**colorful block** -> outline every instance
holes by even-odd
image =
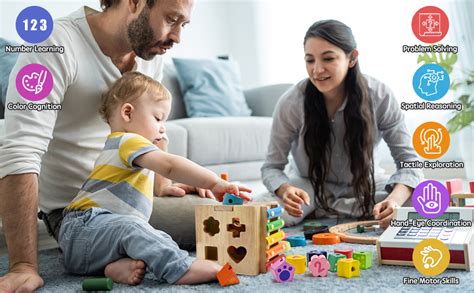
[[[272,221],[267,223],[267,233],[270,233],[279,229],[283,227],[285,223],[283,219],[277,219],[279,220]]]
[[[274,244],[285,238],[285,232],[282,230],[279,231],[271,235],[266,237],[266,242],[267,248],[268,248]]]
[[[266,270],[268,272],[274,264],[283,260],[284,261],[286,260],[286,256],[284,254],[280,254],[270,260],[265,264]]]
[[[329,271],[333,272],[337,272],[337,264],[340,259],[346,259],[346,256],[342,254],[334,253],[329,253],[327,258],[330,264],[330,268]]]
[[[273,265],[271,267],[272,274],[277,282],[281,283],[282,282],[289,282],[293,281],[295,272],[295,268],[290,264],[283,258],[283,259],[279,261]]]
[[[290,255],[286,257],[286,261],[293,266],[294,266],[296,275],[297,274],[304,274],[306,271],[306,257],[303,255]]]
[[[360,276],[360,263],[358,260],[350,259],[339,259],[337,263],[337,275],[340,277],[351,278]]]
[[[372,266],[372,252],[368,251],[363,251],[365,252],[354,252],[353,255],[353,259],[358,260],[360,263],[360,268],[363,269],[370,269]]]
[[[353,249],[351,248],[345,248],[341,249],[336,249],[335,248],[334,253],[337,253],[342,254],[346,256],[347,259],[352,258],[353,253]]]
[[[228,262],[223,267],[217,274],[216,276],[221,286],[227,286],[237,284],[241,283],[240,282],[235,272]]]
[[[286,239],[286,241],[290,242],[291,247],[295,247],[306,246],[306,240],[304,236],[288,236]]]
[[[277,217],[278,217],[283,213],[284,209],[280,206],[270,209],[267,210],[267,219],[271,219]]]
[[[311,259],[308,265],[309,269],[314,277],[326,277],[330,266],[328,261],[324,255],[314,255]]]
[[[309,221],[311,222],[307,222],[303,224],[303,229],[304,231],[314,229],[314,228],[322,226],[322,224],[318,222],[314,221]]]
[[[226,193],[224,197],[223,204],[224,205],[243,205],[244,201],[243,199],[237,196],[232,194]]]
[[[311,260],[313,256],[318,255],[316,256],[323,255],[327,260],[327,252],[322,250],[312,250],[307,253],[307,262],[308,264]]]

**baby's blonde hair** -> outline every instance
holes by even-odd
[[[108,123],[114,109],[120,104],[134,101],[148,91],[156,93],[154,96],[158,100],[171,100],[171,93],[159,82],[145,75],[138,72],[128,72],[123,74],[123,76],[115,82],[109,90],[103,94],[99,112],[104,121]]]

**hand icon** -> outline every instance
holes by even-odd
[[[422,195],[417,197],[417,200],[421,206],[422,209],[424,213],[429,214],[436,214],[440,212],[442,207],[442,201],[441,192],[432,183],[428,183],[423,189],[423,193]]]
[[[422,261],[425,269],[433,268],[437,266],[441,260],[443,256],[442,252],[438,249],[436,249],[430,246],[426,246],[420,253],[423,257],[422,256]]]

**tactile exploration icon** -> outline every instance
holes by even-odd
[[[415,151],[422,157],[426,159],[435,159],[439,158],[449,149],[450,143],[450,136],[446,128],[442,125],[436,122],[427,122],[420,125],[414,132],[412,140]]]
[[[433,6],[427,6],[418,10],[414,15],[412,19],[412,28],[413,32],[418,39],[423,42],[428,43],[434,43],[438,42],[444,38],[448,31],[449,27],[449,21],[447,16],[444,11],[437,7]]]
[[[25,41],[31,43],[39,43],[45,40],[49,37],[52,32],[53,28],[53,21],[51,16],[47,10],[41,7],[37,6],[29,6],[21,11],[17,17],[16,22],[16,29],[19,36]]]
[[[19,94],[25,99],[31,101],[39,101],[47,97],[50,93],[53,87],[53,78],[51,72],[45,66],[38,64],[28,64],[21,69],[18,73],[16,77],[16,87]]]
[[[442,98],[448,91],[450,86],[450,80],[449,75],[446,70],[442,67],[436,64],[425,64],[418,69],[415,73],[412,80],[413,88],[418,96],[423,99],[429,101],[435,101]]]
[[[429,238],[422,241],[416,245],[413,251],[412,257],[414,265],[419,272],[425,275],[431,276],[435,276],[440,274],[445,271],[448,266],[450,262],[450,253],[448,248],[446,244],[439,240],[433,238]]]
[[[412,196],[412,202],[413,206],[417,212],[421,215],[426,218],[435,218],[443,214],[448,207],[450,199],[448,190],[444,185],[437,181],[433,180],[426,180],[419,184],[415,189]]]

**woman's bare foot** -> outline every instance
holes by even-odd
[[[192,264],[190,268],[175,284],[193,284],[204,283],[216,280],[216,274],[221,270],[222,266],[212,261],[206,260],[195,260]]]
[[[111,278],[114,282],[127,284],[132,285],[137,285],[141,283],[144,277],[145,273],[145,263],[141,260],[136,260],[129,258],[123,258],[107,265],[105,269],[105,276]]]

